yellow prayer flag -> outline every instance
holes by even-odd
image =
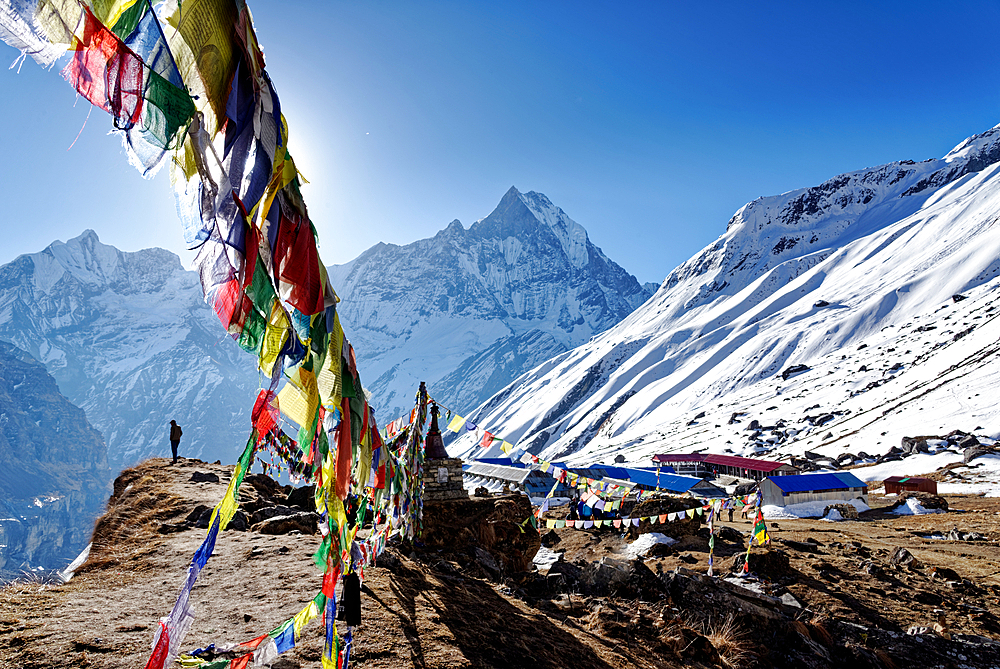
[[[301,611],[294,616],[293,621],[295,638],[298,639],[301,633],[301,629],[320,614],[319,609],[314,601],[310,601]]]
[[[34,18],[49,41],[60,46],[64,45],[68,47],[75,41],[74,32],[81,23],[83,8],[81,4],[75,0],[39,0],[35,12]]]
[[[510,454],[513,450],[513,445],[506,441],[503,441],[501,445],[502,451],[506,454]]]
[[[319,402],[319,395],[315,376],[312,372],[299,367],[290,379],[290,383],[286,384],[278,394],[279,406],[282,412],[301,427],[311,424],[318,410]]]
[[[216,517],[219,517],[219,531],[224,530],[232,518],[235,514],[237,508],[236,491],[237,484],[242,481],[241,470],[242,463],[238,462],[235,466],[234,471],[222,500],[214,508],[210,519],[208,532],[211,532]]]
[[[274,299],[271,311],[263,338],[259,366],[268,376],[272,376],[274,363],[287,342],[291,332],[291,325],[286,313],[278,300]]]
[[[124,12],[129,9],[139,1],[137,0],[94,0],[93,5],[94,14],[103,24],[109,28],[113,28]]]
[[[208,104],[214,113],[215,127],[206,128],[213,133],[221,127],[226,118],[226,105],[237,61],[234,55],[234,27],[238,18],[236,3],[225,0],[187,0],[183,3],[178,3],[178,11],[168,20],[172,23],[190,50],[191,61],[186,62],[178,52],[176,40],[171,40],[171,47],[184,82],[194,79],[195,72],[204,86]]]
[[[447,429],[453,432],[458,433],[463,427],[466,421],[465,418],[456,414],[451,420],[448,424]]]

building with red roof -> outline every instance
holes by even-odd
[[[705,476],[709,474],[730,476],[759,481],[769,476],[790,475],[800,473],[798,468],[783,462],[736,456],[699,453],[682,454],[672,453],[653,455],[653,463],[657,466],[668,465],[673,467],[678,474]]]

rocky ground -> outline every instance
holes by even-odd
[[[434,542],[392,546],[366,574],[362,596],[363,623],[356,629],[352,665],[360,667],[799,667],[1000,667],[1000,498],[946,496],[947,514],[901,517],[884,512],[890,500],[872,496],[872,509],[855,521],[783,520],[771,523],[772,547],[751,549],[752,579],[706,577],[708,548],[706,528],[687,528],[674,546],[657,546],[650,556],[632,561],[625,552],[631,538],[609,531],[547,530],[540,538],[552,566],[524,571],[516,556],[537,548],[538,539],[522,538],[513,521],[525,511],[517,496],[469,500],[447,542],[442,509],[432,510]],[[0,590],[0,667],[35,669],[55,667],[133,667],[145,665],[157,620],[171,609],[192,555],[204,536],[203,510],[222,496],[231,468],[188,460],[175,467],[160,459],[122,473],[107,513],[98,523],[90,560],[67,585],[22,582]],[[183,646],[189,649],[249,640],[276,627],[300,610],[319,589],[321,574],[311,561],[319,536],[310,534],[308,503],[259,476],[244,485],[242,528],[225,532],[192,594],[197,618]],[[716,543],[715,571],[726,576],[746,552],[747,522],[723,523],[723,538]],[[279,669],[319,666],[322,630],[315,620],[295,646],[271,665]]]

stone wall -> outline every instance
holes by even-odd
[[[462,499],[468,499],[468,494],[464,487],[462,469],[462,460],[458,458],[449,458],[445,459],[430,459],[424,462],[424,487],[423,500],[440,501]]]

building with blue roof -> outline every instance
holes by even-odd
[[[860,499],[867,505],[868,497],[866,484],[855,476],[847,472],[824,472],[794,475],[772,476],[761,481],[760,487],[763,505],[783,506],[816,501],[828,501],[832,503]]]

